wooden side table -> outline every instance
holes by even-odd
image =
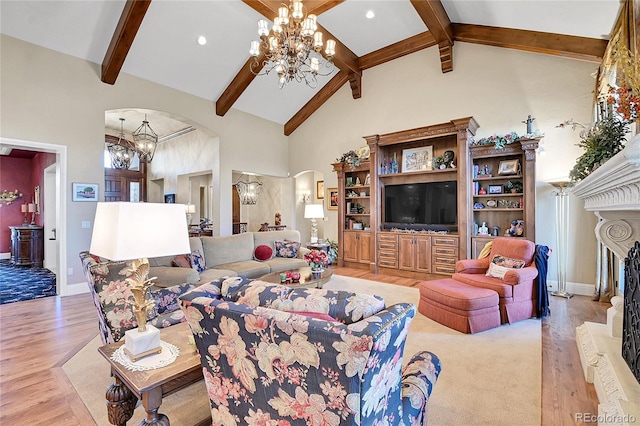
[[[23,225],[21,226],[10,226],[11,232],[11,261],[13,265],[43,267],[44,249],[44,228],[40,226]]]

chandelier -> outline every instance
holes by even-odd
[[[239,195],[241,204],[246,205],[255,205],[258,199],[258,195],[262,188],[262,183],[257,179],[252,181],[252,176],[246,176],[247,183],[244,181],[245,175],[242,175],[239,180],[234,185]]]
[[[251,72],[255,75],[265,75],[275,70],[279,79],[279,88],[293,80],[304,82],[310,87],[315,88],[317,84],[316,75],[326,76],[330,74],[333,69],[332,59],[335,54],[336,41],[329,39],[326,44],[325,55],[321,53],[323,46],[322,33],[317,30],[316,15],[310,14],[304,17],[302,0],[291,0],[289,6],[283,6],[278,9],[278,15],[273,20],[273,27],[269,30],[267,21],[262,19],[258,21],[258,33],[261,41],[251,41],[250,53],[254,60],[251,64]],[[320,73],[321,61],[326,63],[327,73]],[[262,65],[262,73],[258,57],[261,53],[265,56]]]
[[[132,148],[130,142],[126,140],[123,128],[124,118],[120,118],[121,124],[121,129],[117,143],[111,143],[107,145],[107,149],[110,155],[112,168],[117,169],[129,169],[132,159],[136,152]]]
[[[158,141],[158,135],[151,129],[145,113],[145,118],[141,126],[133,132],[134,148],[138,154],[140,162],[149,163],[151,162],[155,153]]]

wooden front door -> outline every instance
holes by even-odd
[[[131,201],[132,189],[132,183],[137,183],[139,190],[139,201],[147,202],[146,179],[146,167],[142,167],[144,171],[105,169],[105,185],[104,194],[105,202],[127,201]]]

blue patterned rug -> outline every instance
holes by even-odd
[[[6,260],[0,260],[0,304],[8,303],[39,298],[56,295],[56,275],[48,269],[23,266],[13,266],[7,258]]]

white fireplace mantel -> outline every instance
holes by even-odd
[[[640,133],[627,142],[624,149],[574,187],[572,192],[585,203],[585,209],[594,212],[599,219],[595,231],[597,239],[616,254],[620,260],[626,258],[635,241],[640,240]],[[606,325],[586,322],[576,329],[576,339],[586,381],[594,384],[599,400],[598,425],[631,425],[640,420],[640,386],[621,356],[622,339],[617,331],[622,327],[622,299],[613,297],[613,306],[609,308]]]

